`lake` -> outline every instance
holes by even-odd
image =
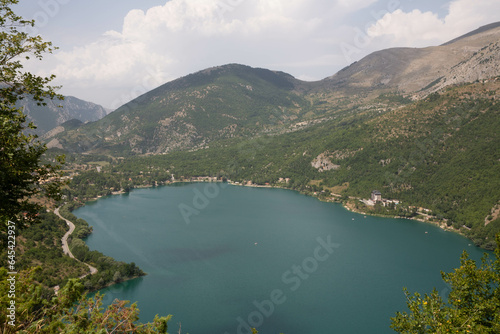
[[[86,240],[89,247],[121,261],[134,262],[149,275],[104,289],[106,304],[116,298],[138,302],[142,322],[152,321],[155,314],[174,316],[169,325],[169,332],[177,332],[180,323],[184,334],[220,334],[251,333],[248,327],[257,327],[260,334],[394,333],[388,326],[396,311],[407,311],[402,288],[406,287],[412,292],[428,293],[435,287],[444,297],[450,291],[439,275],[441,270],[448,272],[459,266],[461,253],[466,249],[474,260],[479,260],[483,251],[471,245],[470,241],[454,233],[444,231],[432,225],[409,220],[365,216],[348,211],[338,204],[328,203],[289,190],[241,187],[218,183],[197,183],[136,190],[128,194],[106,197],[74,211],[75,215],[88,221],[94,232]]]

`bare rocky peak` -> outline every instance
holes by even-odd
[[[36,102],[31,99],[27,98],[20,101],[20,105],[24,110],[28,117],[29,121],[32,121],[37,127],[36,133],[39,135],[43,135],[71,119],[76,119],[83,122],[91,122],[96,121],[106,116],[107,112],[102,106],[73,97],[69,96],[64,98],[64,100],[46,100],[46,106],[38,106]]]
[[[347,90],[396,89],[405,93],[414,93],[416,97],[421,97],[449,85],[488,79],[500,75],[500,23],[496,23],[481,28],[442,45],[424,48],[393,48],[373,53],[323,81],[324,86],[331,89]]]

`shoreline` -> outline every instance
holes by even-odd
[[[441,221],[435,222],[415,217],[410,218],[406,217],[398,216],[386,215],[370,213],[359,210],[348,206],[347,203],[342,203],[342,206],[347,210],[355,213],[372,216],[377,217],[386,218],[401,219],[412,220],[427,224],[432,225],[439,228],[443,230],[443,231],[456,233],[464,237],[469,240],[472,240],[466,236],[463,232],[452,227],[448,227],[445,223]]]
[[[137,186],[127,192],[123,191],[113,192],[109,195],[92,198],[80,203],[82,208],[84,206],[89,202],[94,202],[100,199],[117,195],[124,195],[128,194],[135,189],[144,189],[168,186],[181,183],[189,184],[198,183],[227,183],[228,185],[244,187],[259,188],[264,188],[271,189],[271,188],[295,191],[306,196],[313,197],[320,201],[328,203],[336,203],[341,204],[344,209],[357,214],[368,216],[387,218],[412,220],[432,225],[441,229],[444,231],[456,233],[470,241],[472,241],[463,232],[452,227],[447,227],[445,222],[433,222],[413,217],[413,218],[385,215],[376,214],[362,211],[353,207],[349,206],[349,202],[345,202],[333,200],[316,196],[293,189],[282,186],[263,185],[251,184],[241,184],[233,182],[226,182],[219,180],[213,181],[201,180],[179,181],[175,180],[166,184]],[[131,280],[147,275],[147,273],[144,275],[127,278],[119,282],[111,282],[101,289],[90,291],[91,293]],[[349,197],[350,200],[360,200],[359,198]]]
[[[87,202],[81,204],[85,207],[85,203],[90,202],[94,202],[100,199],[110,196],[127,194],[134,189],[144,189],[160,187],[183,183],[189,184],[194,183],[227,183],[228,185],[244,187],[275,189],[281,189],[295,191],[306,196],[313,197],[320,201],[328,203],[339,203],[347,210],[358,214],[384,218],[403,219],[412,220],[432,225],[441,229],[444,231],[456,233],[466,238],[471,241],[463,232],[452,227],[448,227],[445,222],[441,221],[435,222],[415,217],[410,218],[406,217],[388,215],[378,214],[362,211],[349,206],[349,202],[338,201],[325,198],[321,198],[312,194],[305,193],[300,191],[282,186],[251,184],[246,184],[230,181],[226,182],[219,180],[175,180],[173,181],[169,181],[169,183],[157,185],[143,185],[132,188],[129,192],[122,191],[113,192],[109,195],[93,198],[86,201]],[[350,200],[359,200],[361,198],[349,197]],[[333,197],[339,197],[342,195],[334,194]]]
[[[299,192],[304,195],[318,199],[320,201],[328,203],[336,203],[341,204],[343,208],[351,212],[356,213],[362,215],[385,218],[402,219],[412,220],[435,226],[443,230],[444,231],[456,233],[470,240],[463,232],[452,227],[448,227],[445,222],[441,221],[435,222],[415,217],[410,218],[406,217],[378,214],[362,211],[353,207],[349,206],[349,202],[345,202],[328,199],[324,199],[310,194]],[[289,190],[296,191],[296,190],[284,187],[275,186],[267,185],[258,185],[238,184],[230,183],[233,185],[246,187],[263,188],[272,188]],[[355,200],[361,200],[360,198],[350,197],[348,199]],[[337,197],[341,197],[341,195],[335,194],[331,196]]]
[[[98,289],[92,290],[88,290],[87,293],[88,294],[96,293],[97,292],[115,285],[120,284],[136,279],[147,276],[147,273],[143,274],[145,275],[142,275],[130,277],[125,278],[118,282],[111,282],[107,284],[103,287]]]
[[[85,274],[77,278],[82,279],[90,275],[98,274],[98,269],[89,264],[85,262],[81,261],[74,256],[69,248],[69,244],[67,243],[67,239],[74,231],[76,227],[72,222],[64,217],[59,213],[59,209],[65,205],[61,205],[52,211],[60,218],[63,219],[70,228],[70,230],[65,234],[61,240],[63,244],[62,246],[64,254],[77,261],[86,265],[90,269],[90,273]],[[129,277],[122,278],[119,282],[111,282],[107,283],[104,287],[97,289],[90,289],[85,293],[91,293],[107,288],[116,284],[119,284],[131,280],[142,277],[148,275],[144,271],[142,275],[137,275]],[[91,201],[96,201],[102,197],[95,198]],[[53,288],[58,292],[59,286]],[[81,205],[84,206],[85,204]]]
[[[62,216],[59,212],[59,209],[62,207],[57,207],[53,212],[60,218],[64,220],[69,227],[70,229],[65,234],[61,240],[62,242],[63,253],[73,259],[84,264],[89,268],[90,272],[86,274],[79,277],[81,279],[89,275],[93,275],[97,273],[98,269],[94,267],[87,263],[81,261],[74,256],[69,247],[69,245],[67,241],[68,237],[73,233],[75,229],[75,224],[70,221]]]

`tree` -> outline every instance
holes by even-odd
[[[452,273],[442,273],[443,280],[452,288],[446,302],[435,289],[430,295],[425,294],[423,298],[418,292],[411,296],[409,292],[405,289],[408,307],[410,312],[398,312],[395,317],[391,319],[391,328],[400,333],[500,333],[500,234],[496,237],[497,247],[495,252],[496,260],[491,262],[485,254],[479,267],[470,259],[465,251],[461,258],[461,266]]]
[[[25,20],[12,11],[11,6],[17,4],[19,0],[0,0],[0,221],[1,225],[0,242],[5,241],[5,234],[8,219],[15,222],[18,229],[36,220],[36,216],[41,207],[31,202],[29,198],[40,193],[56,199],[60,185],[56,178],[53,182],[45,182],[52,176],[57,177],[60,166],[63,162],[62,157],[58,157],[53,164],[41,164],[41,158],[46,150],[46,146],[39,142],[36,136],[24,133],[29,129],[35,127],[32,123],[26,124],[26,117],[16,103],[28,96],[42,105],[45,98],[63,97],[55,93],[56,87],[48,86],[49,82],[54,79],[53,75],[49,77],[39,77],[23,70],[22,61],[27,60],[31,57],[41,60],[44,53],[50,53],[55,49],[50,42],[44,42],[40,36],[30,36],[24,29],[34,26],[34,21]]]
[[[51,43],[43,41],[40,36],[33,37],[22,30],[34,25],[34,21],[27,21],[13,12],[11,6],[17,4],[19,0],[0,0],[0,226],[0,243],[5,241],[9,232],[15,231],[7,227],[16,226],[20,228],[36,221],[36,216],[42,206],[30,202],[30,197],[39,194],[57,198],[60,182],[43,182],[52,176],[57,176],[62,158],[56,159],[55,165],[41,163],[41,157],[47,148],[38,141],[36,136],[24,134],[25,130],[34,128],[34,124],[26,124],[26,117],[15,103],[28,96],[43,105],[44,98],[62,97],[54,92],[56,88],[48,85],[54,76],[43,78],[23,71],[22,60],[33,56],[38,59],[42,59],[42,54],[54,51]],[[33,275],[37,269],[22,271],[17,275],[9,273],[2,266],[0,275],[0,333],[145,333],[167,333],[167,323],[171,317],[156,317],[152,323],[144,324],[137,324],[139,311],[135,304],[128,306],[128,301],[116,301],[104,311],[102,307],[102,298],[99,294],[95,298],[87,299],[82,295],[84,286],[76,279],[70,279],[56,297],[53,291],[34,281]]]
[[[0,333],[8,334],[13,333],[31,333],[35,334],[64,333],[72,334],[115,333],[162,334],[167,333],[168,323],[172,316],[162,317],[156,316],[152,323],[142,324],[137,322],[139,318],[139,310],[135,303],[128,306],[129,302],[116,300],[104,310],[102,306],[103,295],[98,294],[92,298],[87,298],[82,295],[83,285],[76,279],[70,279],[66,285],[60,290],[56,298],[53,291],[43,287],[32,278],[37,269],[20,272],[17,278],[17,286],[15,299],[16,303],[14,308],[9,309],[11,299],[9,295],[10,284],[8,280],[9,276],[5,268],[0,268],[0,307],[8,312],[0,312]]]

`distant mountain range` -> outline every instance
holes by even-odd
[[[102,152],[107,151],[119,154],[161,154],[176,150],[200,148],[216,140],[237,137],[254,136],[264,132],[275,131],[283,125],[289,125],[303,119],[311,107],[311,102],[305,96],[295,93],[296,86],[303,84],[288,74],[253,68],[246,66],[233,64],[205,70],[168,83],[126,104],[99,121],[83,125],[77,129],[67,131],[55,136],[49,145],[66,149],[72,152]]]
[[[383,93],[395,93],[410,99],[417,100],[450,85],[487,79],[500,75],[500,24],[496,23],[477,30],[440,46],[424,48],[396,48],[375,52],[334,75],[317,82],[303,82],[286,73],[234,64],[207,69],[170,82],[126,104],[99,121],[83,125],[77,129],[53,132],[48,146],[61,148],[71,152],[110,152],[121,155],[162,154],[177,150],[196,149],[202,148],[216,140],[239,137],[250,137],[266,133],[280,133],[294,131],[336,117],[356,106],[363,106]]]
[[[407,207],[430,209],[435,216],[467,234],[478,245],[494,249],[494,234],[500,231],[500,111],[497,94],[500,87],[500,23],[494,23],[439,46],[424,48],[396,48],[376,52],[333,75],[317,82],[300,81],[286,73],[234,64],[211,68],[175,80],[145,94],[95,122],[85,123],[74,121],[66,122],[46,135],[49,148],[69,153],[77,161],[106,161],[113,164],[114,173],[105,176],[119,178],[113,184],[132,182],[157,182],[153,175],[168,177],[224,176],[233,181],[276,184],[323,197],[331,193],[344,198],[367,198],[372,190],[379,189],[385,198],[398,198]]]
[[[33,132],[41,136],[67,121],[75,119],[83,123],[96,121],[106,116],[108,112],[102,106],[70,96],[66,96],[64,100],[46,100],[47,106],[38,106],[36,102],[28,98],[21,100],[18,104],[24,108],[24,113],[28,116],[28,120],[34,123],[38,128]]]

